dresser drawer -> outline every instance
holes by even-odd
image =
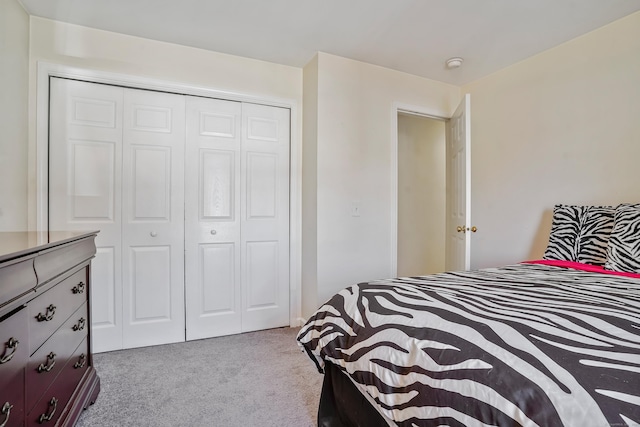
[[[96,254],[96,249],[92,240],[85,239],[73,242],[60,247],[55,247],[40,253],[38,257],[34,260],[34,266],[38,279],[38,286],[45,283],[68,270],[72,266],[78,265],[92,258]]]
[[[86,336],[77,348],[65,367],[64,376],[66,381],[72,384],[78,384],[89,366],[89,357],[88,336]]]
[[[33,266],[33,258],[24,258],[10,261],[9,265],[4,266],[0,271],[0,306],[4,305],[20,296],[28,293],[36,287],[37,283],[37,278]]]
[[[27,382],[26,405],[27,411],[33,407],[41,396],[43,391],[49,387],[63,370],[65,365],[71,358],[76,348],[87,336],[88,325],[87,306],[85,302],[30,358],[27,367],[26,378]]]
[[[70,390],[56,387],[56,382],[44,394],[27,416],[25,426],[55,426],[70,398],[74,390]]]
[[[26,325],[27,317],[27,310],[24,306],[8,314],[0,323],[0,425],[11,426],[22,426],[22,421],[25,413],[24,396],[24,367],[28,358],[28,338]]]
[[[33,300],[28,304],[30,317],[29,322],[30,350],[30,354],[33,354],[56,329],[69,318],[69,317],[87,298],[87,284],[88,268],[83,268]]]
[[[73,393],[87,370],[89,365],[88,342],[88,337],[85,337],[69,358],[62,371],[30,412],[27,418],[27,426],[55,425]]]

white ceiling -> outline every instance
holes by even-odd
[[[95,28],[293,66],[302,67],[319,51],[354,59],[457,85],[465,84],[639,10],[640,0],[21,0],[26,10],[33,15]],[[447,58],[459,55],[466,60],[458,70],[447,70],[444,65]]]

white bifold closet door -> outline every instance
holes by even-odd
[[[182,341],[194,339],[289,325],[289,159],[290,121],[289,109],[134,89],[56,78],[50,81],[49,202],[49,230],[100,230],[96,240],[97,254],[92,266],[92,325],[93,349],[97,352]]]
[[[122,291],[120,274],[122,261],[121,204],[122,184],[122,118],[124,93],[122,88],[104,85],[90,84],[76,81],[52,78],[50,82],[50,110],[48,208],[50,230],[101,230],[96,239],[97,252],[91,266],[92,285],[91,290],[91,316],[93,351],[98,352],[122,348]]]
[[[49,230],[101,230],[96,239],[97,253],[92,266],[92,330],[93,344],[95,352],[180,341],[184,341],[184,155],[185,111],[184,96],[53,78],[50,85],[49,197]]]
[[[185,206],[187,340],[289,325],[289,109],[205,98],[187,97],[187,132]]]
[[[123,347],[127,348],[184,341],[184,160],[185,104],[184,96],[141,90],[125,89],[124,97],[123,144],[122,234],[123,251],[122,262],[123,306],[124,324]]]

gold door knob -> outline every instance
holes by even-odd
[[[477,231],[477,227],[476,226],[472,226],[470,230],[475,233]]]
[[[464,227],[460,226],[457,226],[457,232],[462,232],[464,231]]]

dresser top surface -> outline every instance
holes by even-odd
[[[88,237],[97,233],[96,231],[87,232],[67,231],[49,231],[37,232],[0,232],[0,262],[2,262],[42,251],[49,248],[73,241]]]

